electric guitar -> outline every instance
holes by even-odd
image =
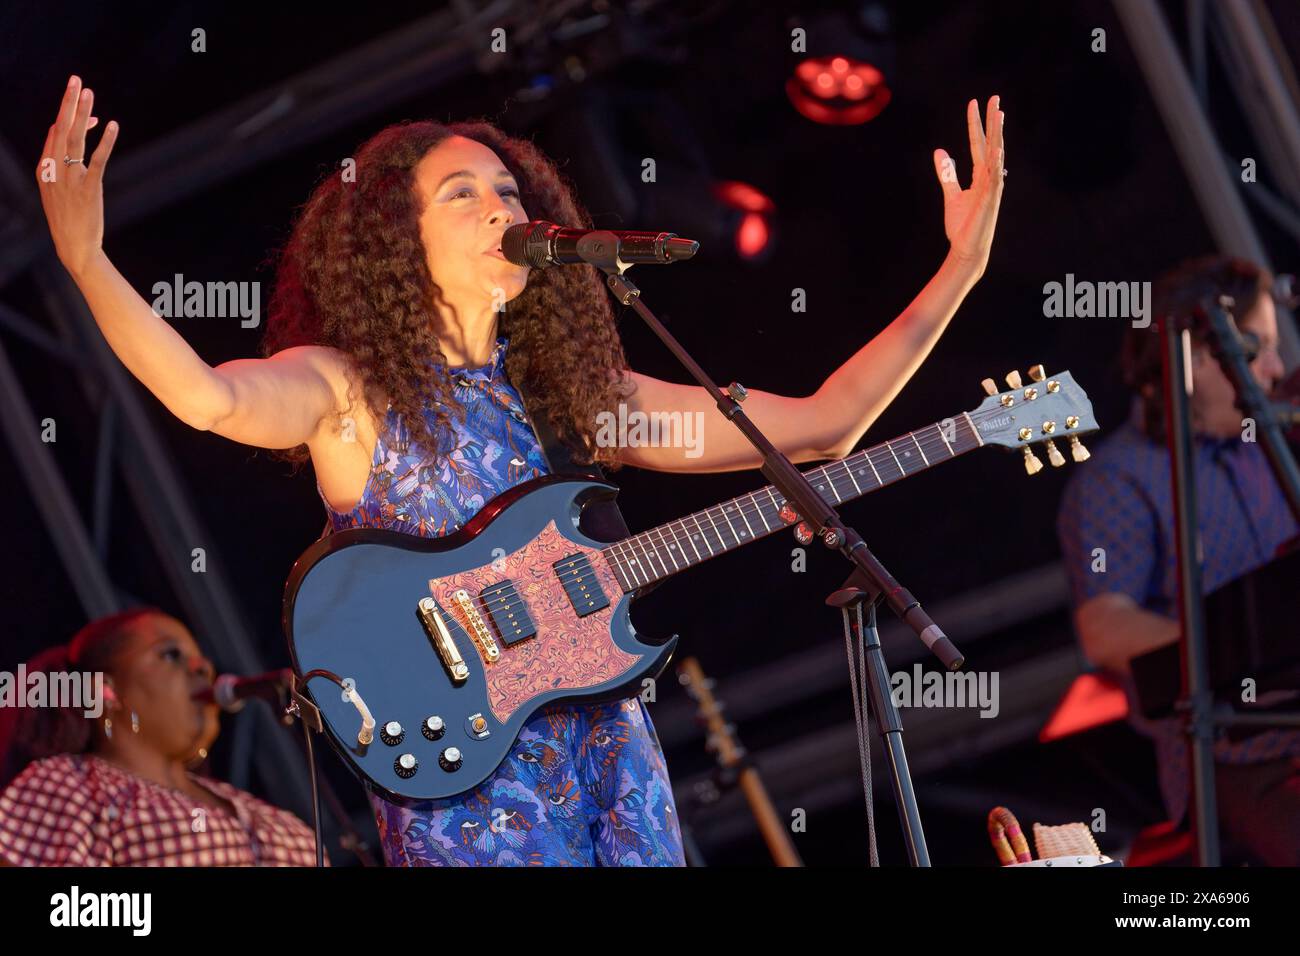
[[[286,587],[282,621],[298,681],[319,710],[329,741],[352,771],[388,798],[441,799],[474,789],[506,758],[523,724],[543,706],[630,697],[664,669],[676,646],[676,637],[656,646],[640,638],[629,620],[629,605],[644,586],[792,525],[805,544],[814,535],[772,485],[613,543],[595,541],[577,528],[585,504],[617,494],[617,487],[585,476],[547,475],[517,485],[488,502],[456,533],[432,539],[379,529],[349,529],[327,535],[306,550],[292,568]],[[1078,436],[1098,430],[1089,401],[1067,372],[1048,378],[1041,365],[1032,367],[1028,386],[1012,371],[1006,392],[985,378],[986,399],[977,408],[805,472],[812,485],[834,507],[979,447],[1020,448],[1031,475],[1043,467],[1030,446],[1043,442],[1054,466],[1065,462],[1053,439],[1067,439],[1076,462],[1088,456]]]

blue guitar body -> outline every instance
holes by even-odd
[[[677,638],[656,646],[640,640],[628,617],[633,594],[625,591],[598,543],[578,530],[579,517],[588,501],[617,494],[616,487],[587,478],[544,476],[516,486],[487,504],[458,532],[437,539],[374,529],[350,529],[328,535],[309,548],[293,566],[286,589],[283,621],[295,670],[319,709],[329,740],[352,770],[385,795],[411,799],[442,799],[475,788],[504,761],[524,723],[541,708],[570,702],[616,700],[637,694],[667,666]],[[377,725],[370,743],[357,740],[363,716],[330,676],[352,684]],[[431,599],[456,655],[440,651],[444,631],[420,603]]]

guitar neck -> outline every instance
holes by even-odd
[[[625,591],[630,592],[790,526],[780,514],[787,501],[773,485],[768,486],[619,541],[602,549]],[[947,419],[803,473],[813,487],[831,506],[847,502],[985,444],[969,412],[952,419]]]

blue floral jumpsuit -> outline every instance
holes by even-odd
[[[647,709],[638,696],[617,703],[545,707],[525,724],[511,752],[495,774],[472,791],[444,800],[397,803],[370,792],[385,859],[389,866],[565,865],[684,866],[681,837],[665,761]],[[500,336],[491,361],[483,367],[451,367],[455,399],[466,408],[465,423],[457,431],[455,449],[437,459],[408,439],[399,416],[389,408],[376,444],[370,476],[357,507],[343,514],[325,504],[333,530],[369,526],[429,537],[453,534],[489,500],[516,484],[547,473],[545,461],[518,394],[503,372],[508,340]],[[432,430],[432,411],[423,410]]]

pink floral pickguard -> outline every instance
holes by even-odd
[[[487,662],[476,642],[473,646],[484,663],[489,704],[494,715],[502,724],[534,697],[557,688],[583,688],[603,683],[626,673],[643,658],[620,649],[612,639],[610,623],[622,589],[604,557],[596,549],[584,547],[561,535],[553,521],[523,548],[490,564],[429,581],[430,592],[442,607],[455,616],[468,635],[472,632],[451,594],[462,587],[476,600],[483,589],[508,578],[525,604],[537,631],[536,635],[508,648],[480,606],[480,611],[501,652],[496,662]],[[579,618],[552,566],[555,561],[578,552],[586,555],[604,593],[610,600],[610,607]]]

